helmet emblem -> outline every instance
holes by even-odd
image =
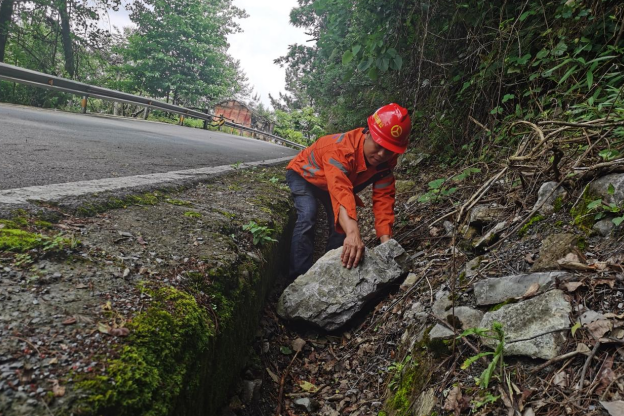
[[[400,125],[396,125],[391,128],[391,133],[392,137],[397,138],[398,138],[401,136],[402,132],[402,128]]]

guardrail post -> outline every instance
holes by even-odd
[[[82,110],[82,114],[86,114],[87,112],[87,103],[88,97],[89,96],[85,95],[82,97],[81,104]]]
[[[149,115],[150,109],[149,107],[145,107],[144,113],[143,115],[143,119],[146,120],[147,120]]]
[[[208,120],[204,120],[203,125],[203,129],[206,130],[208,129]],[[203,112],[204,114],[208,114],[208,109],[204,109]]]

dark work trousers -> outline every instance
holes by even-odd
[[[331,201],[329,193],[311,184],[294,171],[288,170],[286,174],[286,179],[293,197],[297,214],[297,218],[292,237],[290,258],[289,277],[293,280],[308,271],[313,264],[314,243],[316,219],[318,207],[317,199],[322,203],[326,211],[329,228],[329,234],[326,251],[334,249],[342,246],[346,235],[339,233],[335,230],[335,223]]]

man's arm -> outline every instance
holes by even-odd
[[[343,245],[341,259],[343,266],[349,269],[357,267],[364,254],[365,247],[360,235],[360,233],[357,221],[349,216],[346,209],[342,206],[339,207],[339,222],[346,235]]]

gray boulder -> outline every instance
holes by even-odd
[[[569,328],[570,324],[569,316],[571,309],[569,302],[565,300],[563,292],[559,290],[553,290],[534,298],[520,303],[503,306],[497,311],[486,313],[479,327],[490,328],[493,322],[498,322],[502,324],[506,339],[505,350],[505,355],[520,355],[548,360],[557,356],[566,339],[565,331],[545,334],[550,331]],[[498,341],[487,338],[482,338],[482,342],[494,349]],[[538,336],[530,340],[510,343],[509,341],[530,338]]]
[[[609,204],[614,203],[620,207],[624,201],[624,174],[615,174],[610,174],[602,177],[590,184],[589,189],[591,194],[602,198],[604,202]],[[614,191],[613,195],[608,193],[610,185],[613,185]]]
[[[538,199],[534,207],[539,207],[538,212],[543,215],[547,215],[554,212],[554,207],[555,201],[559,198],[563,199],[567,197],[567,193],[565,189],[561,187],[554,189],[558,186],[558,182],[545,182],[540,188],[538,192]]]
[[[326,330],[334,330],[344,325],[386,286],[403,276],[409,270],[409,259],[404,249],[393,239],[370,250],[367,249],[363,261],[355,268],[347,269],[342,266],[340,259],[342,248],[330,251],[317,261],[307,273],[299,277],[283,292],[278,302],[278,314],[285,319],[300,320],[315,324]]]
[[[517,298],[523,296],[532,285],[539,284],[539,289],[537,293],[541,293],[553,287],[555,283],[556,278],[563,279],[571,274],[564,272],[545,272],[543,273],[537,273],[507,276],[498,278],[491,278],[485,279],[474,284],[474,292],[476,297],[477,305],[481,306],[497,304],[505,301],[511,298]]]

